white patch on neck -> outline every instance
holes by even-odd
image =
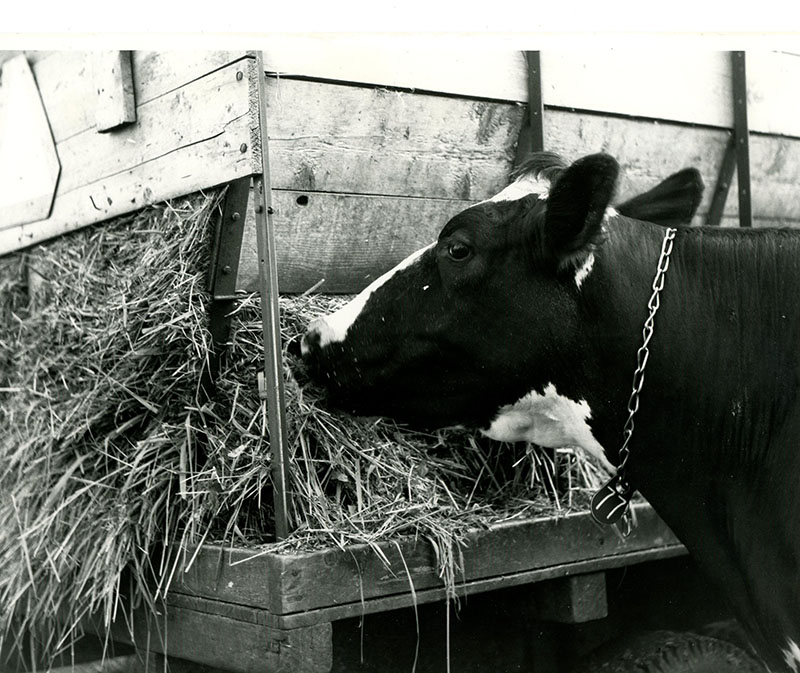
[[[610,206],[606,208],[604,215],[604,219],[603,224],[607,223],[609,219],[619,216],[618,210]]]
[[[551,186],[548,180],[541,179],[535,175],[522,175],[496,195],[489,199],[490,202],[496,202],[514,200],[520,199],[530,194],[536,194],[540,200],[547,200]]]
[[[348,331],[360,314],[371,295],[400,271],[407,268],[417,261],[425,252],[435,246],[435,242],[412,254],[392,269],[378,278],[348,303],[330,315],[315,319],[308,325],[308,332],[317,331],[320,336],[320,347],[332,342],[340,342],[344,340]],[[304,354],[309,350],[304,339],[301,343],[301,349]]]
[[[515,403],[501,407],[497,415],[487,430],[482,430],[483,434],[492,439],[507,442],[526,441],[550,448],[579,447],[595,458],[611,473],[615,473],[615,469],[606,457],[605,450],[594,437],[587,422],[591,417],[591,409],[585,400],[575,401],[559,394],[553,384],[549,383],[541,394],[533,390]]]
[[[580,288],[582,284],[589,275],[593,267],[595,260],[595,256],[593,252],[591,252],[586,259],[581,267],[576,270],[575,277],[575,282],[577,287]]]
[[[787,665],[794,673],[800,673],[800,647],[795,641],[788,637],[787,642],[787,648],[783,650],[784,657]]]

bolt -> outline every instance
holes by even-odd
[[[263,212],[263,206],[259,204],[255,206],[255,211],[256,213],[260,213]]]
[[[247,145],[246,143],[242,143],[240,146],[240,151],[241,153],[245,153],[247,150]]]
[[[231,272],[231,268],[229,265],[225,265],[222,270],[223,275],[229,275]]]
[[[271,215],[274,214],[274,209],[271,207],[270,206],[267,210],[267,213]]]
[[[237,71],[236,75],[236,79],[237,81],[241,81],[243,78],[243,74],[241,71]]]
[[[238,212],[234,212],[233,214],[232,212],[231,219],[234,221],[238,221],[241,217],[240,213]]]

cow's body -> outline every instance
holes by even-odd
[[[530,182],[541,198],[518,191],[469,209],[449,222],[437,242],[368,290],[348,311],[313,324],[303,346],[311,369],[342,405],[356,412],[388,415],[422,425],[473,424],[495,439],[534,441],[546,446],[578,445],[602,459],[616,464],[648,301],[665,230],[606,210],[616,181],[616,162],[599,154]],[[677,233],[659,309],[627,466],[628,475],[727,596],[771,669],[800,669],[800,449],[800,232],[771,230],[742,231],[684,227]]]

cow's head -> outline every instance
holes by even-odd
[[[583,158],[567,168],[552,155],[539,156],[540,170],[531,171],[491,200],[472,206],[451,219],[441,232],[437,242],[417,252],[375,282],[341,310],[311,323],[301,346],[312,377],[328,388],[333,402],[354,413],[384,415],[427,426],[463,424],[488,426],[501,407],[560,379],[579,364],[579,320],[577,301],[581,283],[591,268],[593,247],[599,239],[618,173],[617,161],[600,153]]]

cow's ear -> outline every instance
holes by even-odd
[[[613,196],[620,167],[614,158],[606,154],[595,154],[580,159],[565,169],[551,188],[547,201],[545,220],[546,242],[548,252],[556,258],[560,267],[581,263],[601,234],[603,218]]]

